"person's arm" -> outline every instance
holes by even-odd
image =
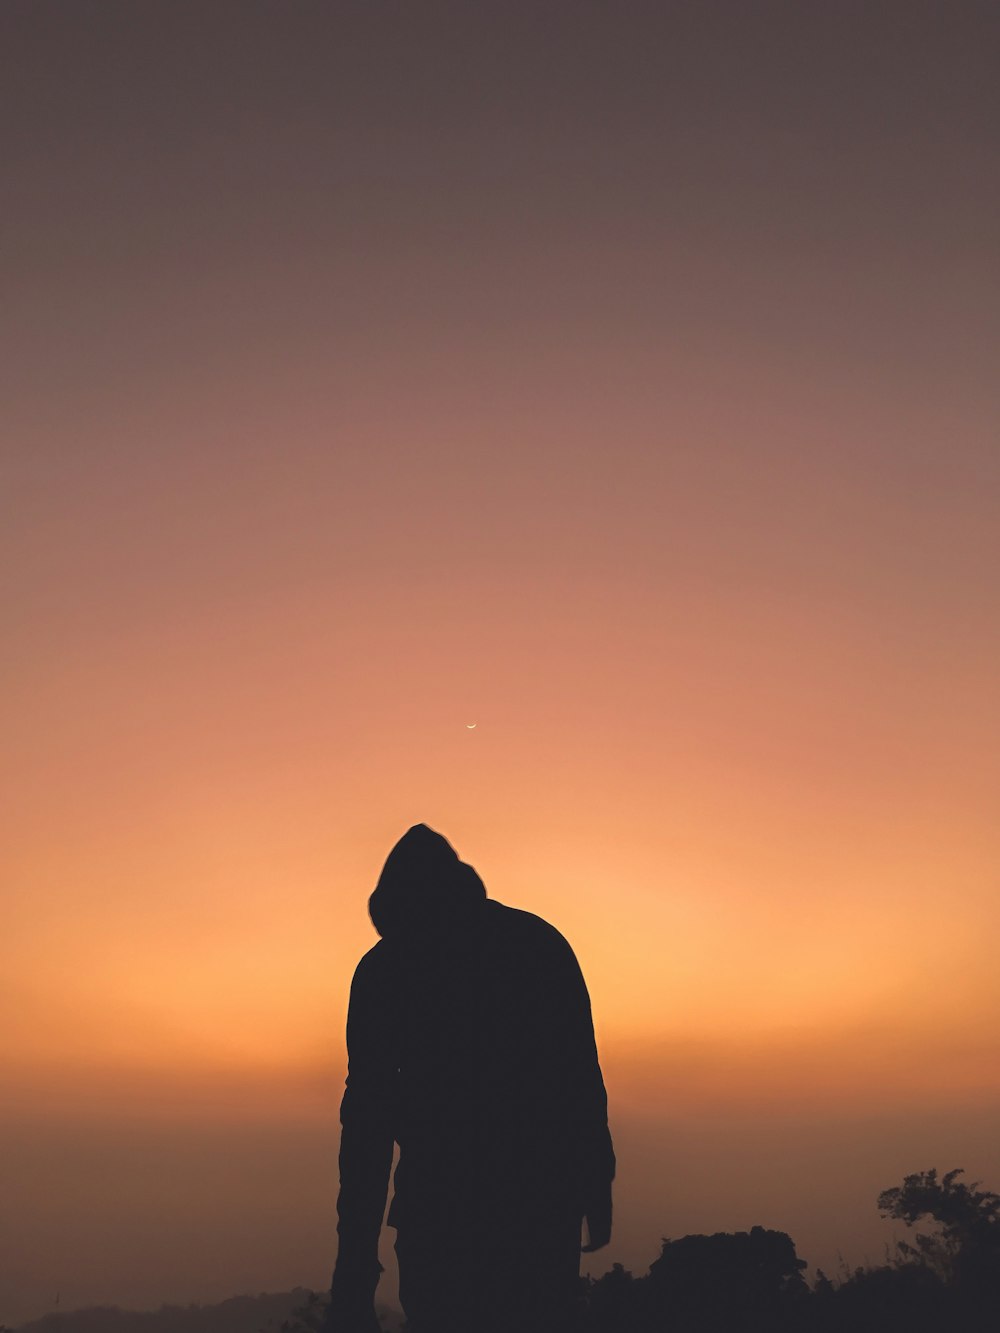
[[[378,1327],[373,1308],[374,1295],[381,1269],[378,1258],[378,1242],[384,1216],[393,1149],[395,1108],[398,1078],[398,1022],[382,947],[378,946],[361,959],[352,982],[347,1025],[348,1075],[341,1108],[340,1189],[338,1200],[338,1253],[331,1288],[331,1328],[348,1333]]]
[[[598,1057],[589,995],[581,969],[570,946],[563,940],[564,951],[562,957],[567,1005],[564,1014],[568,1081],[571,1089],[577,1163],[588,1242],[583,1252],[592,1252],[610,1243],[612,1228],[612,1183],[617,1168],[608,1121],[607,1096]]]
[[[600,1249],[610,1243],[612,1228],[612,1184],[616,1171],[616,1162],[608,1121],[607,1095],[598,1059],[589,999],[587,995],[586,1006],[586,1060],[582,1096],[581,1157],[582,1161],[584,1214],[587,1230],[587,1243],[582,1249],[588,1253]]]

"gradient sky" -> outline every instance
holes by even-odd
[[[789,1231],[810,1264],[883,1258],[875,1195],[910,1171],[958,1166],[1000,1189],[1000,1018],[998,481],[1000,13],[991,1],[454,1],[6,0],[1,12],[3,485],[2,1130],[0,1322],[97,1301],[155,1305],[329,1280],[346,987],[373,934],[364,905],[390,844],[418,819],[444,831],[498,899],[549,917],[572,941],[590,983],[620,1160],[616,1239],[591,1267],[647,1267],[662,1236],[769,1224]]]

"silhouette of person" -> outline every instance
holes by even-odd
[[[378,1328],[373,1301],[380,1270],[377,1254],[395,1140],[400,1150],[388,1223],[395,1228],[401,1300],[412,1333],[559,1333],[571,1323],[578,1298],[580,1257],[610,1240],[615,1161],[586,985],[573,952],[559,932],[540,918],[489,899],[481,879],[440,834],[417,824],[391,850],[368,906],[381,940],[360,960],[352,982],[347,1027],[349,1069],[341,1111],[339,1246],[331,1290],[329,1327],[333,1333],[367,1333]],[[582,1221],[586,1220],[589,1244],[581,1248]]]

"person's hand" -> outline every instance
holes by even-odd
[[[582,1253],[591,1253],[606,1246],[610,1242],[612,1227],[612,1202],[611,1185],[609,1181],[606,1187],[598,1196],[589,1201],[584,1214],[587,1230],[587,1244],[581,1246]]]
[[[382,1328],[373,1308],[365,1313],[356,1312],[349,1314],[342,1312],[336,1313],[332,1310],[328,1311],[323,1333],[382,1333]]]
[[[374,1295],[381,1271],[377,1258],[366,1262],[345,1262],[340,1256],[332,1279],[330,1298],[322,1333],[382,1333],[374,1308]]]
[[[375,1312],[373,1302],[337,1300],[333,1297],[328,1308],[323,1328],[323,1333],[382,1333],[381,1326]]]

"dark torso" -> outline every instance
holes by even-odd
[[[573,1208],[574,1091],[575,1087],[573,1024],[580,1006],[573,956],[559,933],[536,917],[489,900],[476,921],[459,929],[432,931],[399,945],[384,945],[387,984],[392,988],[399,1035],[399,1075],[395,1133],[401,1149],[391,1222],[428,1221],[440,1210],[474,1215],[486,1207],[494,1217],[510,1208],[522,1211],[529,1202]]]

